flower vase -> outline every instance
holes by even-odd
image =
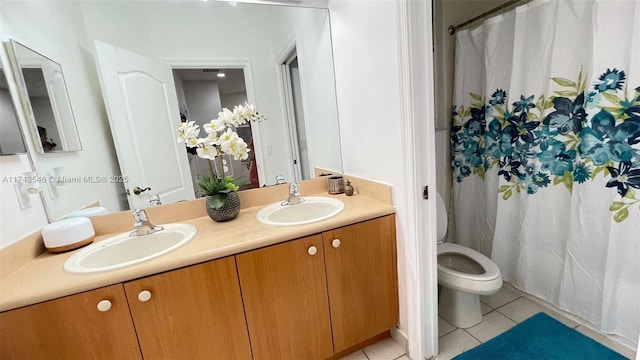
[[[238,215],[240,211],[240,200],[238,194],[234,191],[228,193],[225,203],[222,207],[218,209],[214,209],[209,206],[211,201],[212,196],[206,196],[206,208],[208,216],[213,220],[217,222],[224,222],[229,221],[235,219]]]

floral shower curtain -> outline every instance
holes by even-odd
[[[505,279],[524,291],[542,298],[589,321],[604,332],[614,333],[636,342],[640,331],[640,2],[601,0],[535,0],[510,12],[488,20],[478,28],[457,33],[455,85],[452,115],[452,152],[455,242],[474,248],[491,257],[499,266]]]

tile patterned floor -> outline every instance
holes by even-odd
[[[340,360],[409,360],[404,349],[397,344],[392,338],[387,338],[349,355]]]
[[[477,325],[467,329],[458,329],[439,317],[439,354],[436,360],[448,360],[502,333],[533,315],[539,312],[543,312],[570,327],[584,334],[610,348],[631,359],[636,355],[634,350],[595,331],[582,324],[574,316],[566,316],[556,309],[514,288],[510,284],[506,284],[495,296],[481,296],[481,307],[483,315],[483,321]]]
[[[533,315],[541,311],[570,327],[614,350],[628,358],[633,359],[635,355],[635,350],[591,329],[583,324],[576,318],[564,315],[558,310],[506,284],[497,294],[487,297],[481,297],[481,307],[484,321],[468,329],[458,329],[439,317],[438,329],[439,337],[439,355],[434,359],[441,360],[448,360],[500,334]],[[364,349],[347,356],[342,360],[410,360],[404,349],[391,338],[387,338]]]

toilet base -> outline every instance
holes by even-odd
[[[482,321],[482,314],[480,304],[479,295],[451,289],[442,285],[439,303],[439,315],[448,322],[458,328],[468,328],[474,326]]]

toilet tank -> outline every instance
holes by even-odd
[[[448,217],[446,207],[443,199],[439,192],[437,193],[436,203],[437,209],[437,238],[438,242],[444,241],[446,236],[448,224]]]

